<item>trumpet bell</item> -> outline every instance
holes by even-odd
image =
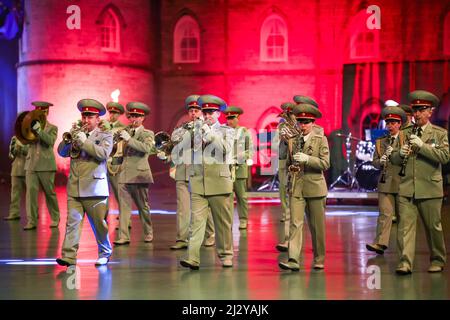
[[[44,111],[38,110],[31,111],[25,111],[19,114],[16,120],[15,125],[15,134],[19,140],[23,144],[30,144],[34,143],[38,140],[38,136],[32,129],[32,128],[36,122],[40,122],[42,128],[44,128],[46,124],[46,116]]]

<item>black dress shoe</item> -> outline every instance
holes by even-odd
[[[192,270],[199,270],[199,266],[187,260],[181,260],[180,263],[180,265],[184,267],[189,268]]]
[[[73,264],[72,264],[62,259],[58,258],[57,257],[56,261],[58,264],[58,265],[70,267],[69,266],[75,265]]]

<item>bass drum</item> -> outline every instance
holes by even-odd
[[[379,178],[381,170],[377,169],[372,165],[370,161],[366,161],[359,165],[357,169],[355,177],[358,182],[360,189],[367,191],[376,191]]]

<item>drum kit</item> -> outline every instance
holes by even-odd
[[[368,191],[366,192],[376,191],[378,182],[378,178],[380,174],[380,170],[376,169],[372,164],[373,156],[375,150],[375,146],[371,141],[367,141],[354,137],[351,133],[347,134],[338,133],[337,136],[345,139],[346,159],[346,168],[342,174],[330,185],[330,189],[339,187],[351,190]],[[353,142],[357,143],[355,152],[356,158],[351,166],[352,146]]]

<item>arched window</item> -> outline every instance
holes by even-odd
[[[450,12],[448,13],[447,13],[444,21],[443,40],[443,49],[444,55],[450,55]]]
[[[380,31],[377,29],[368,29],[366,23],[368,16],[367,10],[362,10],[353,18],[349,26],[348,31],[350,34],[350,41],[349,56],[350,60],[368,59],[379,58],[379,35]]]
[[[101,17],[100,22],[100,39],[101,47],[103,51],[116,52],[120,52],[120,23],[118,18],[115,12],[110,8],[105,11]]]
[[[261,28],[260,39],[260,61],[288,61],[288,35],[286,23],[282,17],[276,14],[273,14],[268,17],[264,21]]]
[[[200,29],[198,24],[195,19],[188,15],[185,15],[179,19],[175,27],[174,34],[174,48],[173,55],[174,63],[196,63],[200,62]]]

